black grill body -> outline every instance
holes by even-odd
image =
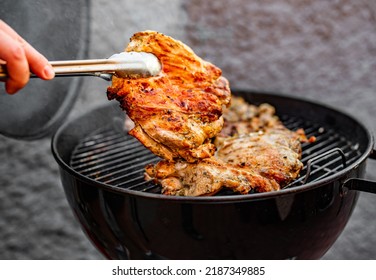
[[[358,192],[349,190],[344,183],[350,178],[363,178],[366,160],[372,151],[372,137],[365,127],[349,116],[320,104],[280,95],[237,91],[238,95],[255,104],[266,102],[276,107],[277,113],[288,128],[304,128],[309,136],[317,136],[317,142],[303,145],[303,162],[305,166],[300,177],[283,190],[270,193],[240,195],[224,193],[213,197],[173,197],[161,195],[159,187],[143,179],[143,167],[148,163],[160,160],[123,131],[124,115],[116,103],[97,109],[61,127],[53,138],[52,150],[60,166],[61,176],[67,199],[87,235],[101,252],[107,257],[113,259],[131,258],[135,259],[156,258],[183,259],[316,259],[321,257],[335,241],[345,226],[356,204]]]

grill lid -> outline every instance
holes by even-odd
[[[56,1],[41,0],[37,1],[24,1],[2,0],[0,7],[0,18],[13,28],[33,46],[50,60],[82,59],[86,56],[89,31],[89,0],[71,1],[66,0]],[[28,139],[40,138],[52,133],[58,127],[68,114],[76,98],[82,79],[76,78],[57,78],[51,81],[44,81],[33,78],[21,92],[11,96],[5,93],[4,86],[0,85],[0,133],[10,137]]]

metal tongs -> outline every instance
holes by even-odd
[[[60,61],[51,61],[49,62],[54,69],[56,77],[91,76],[99,77],[110,82],[113,75],[124,78],[134,78],[155,76],[158,75],[161,69],[161,65],[157,57],[150,53],[140,52],[124,52],[113,55],[107,59],[72,60]],[[6,80],[8,76],[7,74],[6,65],[0,65],[0,80]],[[34,74],[30,73],[31,78],[38,77]]]

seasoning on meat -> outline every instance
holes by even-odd
[[[159,156],[169,161],[183,159],[189,162],[194,162],[200,159],[211,157],[215,151],[215,147],[211,140],[215,136],[221,131],[223,124],[222,107],[230,102],[230,91],[228,81],[223,77],[219,68],[197,56],[188,46],[170,37],[154,31],[145,31],[134,34],[130,41],[126,51],[144,52],[152,53],[160,60],[162,67],[161,73],[157,77],[141,78],[136,79],[113,77],[112,84],[107,90],[108,99],[117,99],[130,118],[136,126],[128,133],[135,137],[146,147]]]
[[[307,139],[303,130],[291,131],[284,126],[275,114],[275,109],[271,105],[265,104],[259,106],[249,105],[242,99],[233,96],[233,101],[229,109],[224,112],[225,125],[224,129],[215,141],[218,150],[214,156],[195,163],[188,163],[181,160],[174,162],[163,160],[156,164],[146,166],[146,179],[152,179],[162,186],[162,193],[170,195],[195,196],[213,195],[225,188],[241,194],[246,194],[250,192],[266,192],[279,190],[297,178],[303,165],[300,160],[301,156],[301,142],[314,141],[314,138]]]
[[[225,140],[214,157],[208,158],[195,163],[189,163],[181,161],[173,162],[163,160],[155,165],[147,165],[146,170],[147,178],[156,180],[162,187],[162,193],[172,195],[197,196],[208,195],[212,195],[218,192],[223,188],[228,188],[234,191],[243,194],[247,194],[252,190],[256,192],[264,192],[275,191],[288,184],[297,177],[303,165],[300,160],[300,145],[297,134],[289,131],[276,129],[263,132],[256,132],[236,137],[229,138]]]
[[[220,145],[221,141],[229,137],[237,136],[254,132],[263,131],[270,129],[275,129],[288,130],[280,120],[276,114],[276,110],[271,104],[263,103],[258,106],[247,103],[242,97],[236,96],[232,96],[231,105],[223,110],[224,124],[223,129],[216,137],[216,146]],[[299,129],[295,132],[299,137],[300,142],[312,142],[316,140],[313,136],[309,140],[305,134],[303,129]]]

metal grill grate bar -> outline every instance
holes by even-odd
[[[121,134],[114,134],[114,131],[105,131],[102,133],[97,134],[99,135],[93,135],[90,140],[86,141],[81,145],[77,146],[77,151],[81,152],[79,153],[83,153],[86,151],[92,151],[103,146],[115,145],[117,143],[122,143],[123,138]]]
[[[135,139],[131,139],[126,143],[124,143],[124,136],[117,141],[111,142],[101,142],[96,145],[91,145],[91,147],[86,150],[78,149],[73,153],[77,155],[71,162],[72,165],[76,165],[85,162],[90,161],[94,158],[101,158],[103,153],[110,154],[115,154],[121,151],[138,147],[140,147],[139,142]],[[101,141],[100,138],[95,141]],[[105,149],[102,148],[105,147]]]
[[[137,167],[144,166],[146,162],[148,162],[155,156],[151,156],[149,151],[146,156],[140,156],[140,154],[135,153],[132,157],[128,157],[123,159],[119,159],[112,162],[109,162],[106,164],[99,165],[80,172],[82,174],[90,177],[95,176],[96,179],[99,180],[107,179],[109,176],[113,176],[120,173],[127,172]],[[132,164],[128,163],[132,160]]]
[[[86,161],[82,163],[76,163],[71,165],[77,170],[81,170],[90,171],[91,169],[102,168],[108,164],[112,165],[116,163],[125,161],[126,160],[130,160],[136,157],[145,155],[145,154],[151,153],[138,145],[134,148],[130,146],[123,147],[116,153],[103,153],[99,156],[91,156],[89,155]]]

